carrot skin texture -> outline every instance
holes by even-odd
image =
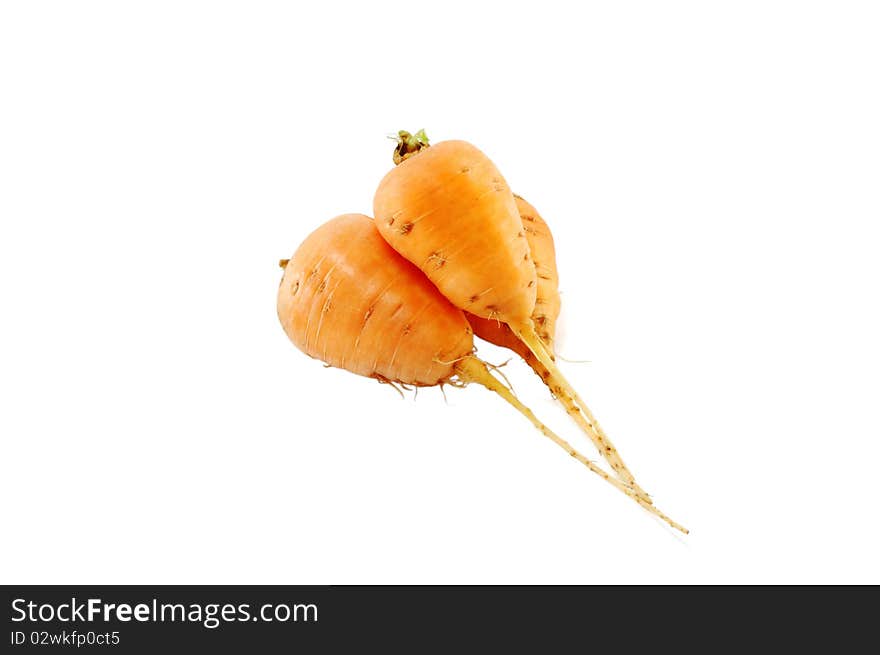
[[[303,352],[332,366],[345,369],[362,376],[420,386],[434,386],[455,376],[453,362],[473,352],[472,330],[461,312],[442,297],[420,271],[397,255],[379,235],[371,218],[360,214],[347,214],[335,218],[315,230],[299,247],[287,264],[278,290],[277,305],[279,319],[289,338]]]
[[[532,318],[539,336],[552,354],[554,350],[555,330],[561,307],[561,298],[559,292],[559,281],[554,240],[548,225],[534,207],[521,197],[515,196],[516,205],[521,218],[532,258],[532,262],[536,269],[537,285],[536,300]]]
[[[559,282],[554,241],[549,227],[534,206],[518,195],[514,195],[518,212],[521,218],[526,240],[529,247],[533,264],[536,270],[536,299],[532,317],[538,334],[552,355],[554,348],[556,323],[561,309],[561,301],[558,289]],[[512,331],[509,326],[497,320],[485,319],[467,312],[466,315],[477,336],[496,345],[510,349],[519,354],[544,380],[543,369],[528,348]]]
[[[379,232],[395,250],[419,268],[455,306],[483,318],[520,322],[530,320],[536,297],[537,277],[523,227],[513,195],[501,174],[491,161],[473,145],[462,141],[445,141],[432,146],[403,161],[382,178],[374,198],[374,213]]]

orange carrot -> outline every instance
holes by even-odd
[[[488,158],[473,146],[461,141],[448,141],[427,148],[404,160],[382,180],[374,198],[374,209],[378,228],[387,242],[407,259],[419,267],[454,305],[478,316],[515,325],[529,324],[535,301],[537,277],[514,198],[501,174]]]
[[[547,427],[491,374],[486,364],[473,355],[472,331],[462,312],[451,304],[418,269],[402,258],[383,241],[371,219],[358,213],[339,216],[315,230],[300,246],[290,260],[281,260],[285,270],[278,291],[277,306],[280,322],[291,341],[304,353],[334,366],[387,383],[419,386],[480,384],[502,397],[544,434],[585,466],[677,529],[685,530],[638,495],[629,485],[610,476]]]
[[[437,287],[455,306],[480,318],[506,324],[546,371],[545,382],[620,477],[633,485],[633,477],[579,395],[556,367],[553,356],[536,331],[534,317],[538,277],[515,198],[501,174],[488,157],[471,144],[463,141],[445,141],[429,147],[426,138],[414,139],[402,131],[394,159],[400,163],[382,179],[374,197],[374,211],[379,232],[395,250],[421,269]],[[635,489],[647,503],[651,498],[640,488]]]
[[[537,276],[536,289],[536,298],[532,318],[539,336],[552,356],[554,352],[555,327],[559,315],[561,302],[558,286],[559,282],[556,261],[554,241],[548,225],[533,206],[520,196],[514,195],[517,209],[523,224],[523,228]],[[545,370],[522,341],[518,339],[507,324],[479,317],[466,312],[466,316],[478,337],[495,344],[512,350],[521,356],[536,372],[542,379],[546,379]]]

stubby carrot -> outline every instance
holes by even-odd
[[[522,220],[514,196],[500,172],[486,155],[469,143],[462,141],[445,141],[429,147],[423,132],[413,137],[402,131],[394,159],[399,164],[382,179],[374,197],[374,212],[380,233],[395,250],[421,269],[446,297],[457,307],[480,318],[507,325],[515,336],[525,345],[548,375],[542,376],[553,393],[565,406],[616,472],[626,481],[633,481],[633,477],[579,395],[558,369],[551,352],[538,334],[533,316],[536,304],[538,277]],[[649,503],[651,499],[640,487],[636,492]]]

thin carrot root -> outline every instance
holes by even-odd
[[[580,364],[586,364],[591,363],[591,360],[587,360],[571,359],[564,357],[557,352],[553,353],[554,359],[558,359],[567,363]]]
[[[491,374],[487,365],[476,357],[471,356],[460,360],[454,368],[462,382],[471,382],[479,384],[499,395],[523,415],[541,432],[591,471],[628,496],[648,511],[664,521],[672,527],[686,534],[688,530],[662,512],[651,503],[638,495],[634,488],[622,481],[613,477],[575,449],[566,441],[557,435],[538,419],[531,410],[520,402],[513,393]]]
[[[496,365],[485,362],[488,369],[493,372],[497,372],[505,382],[507,386],[514,395],[516,395],[515,389],[512,384],[503,371],[499,370],[510,362],[510,358],[504,362],[502,364]]]
[[[621,479],[627,483],[644,502],[651,504],[651,498],[636,482],[617,451],[589,409],[559,370],[543,343],[531,326],[517,327],[511,326],[521,339],[535,356],[548,375],[545,381],[578,425],[590,438],[598,450]]]
[[[652,499],[648,493],[637,484],[616,449],[610,441],[601,426],[588,408],[575,392],[574,398],[560,388],[557,392],[558,398],[565,408],[567,412],[583,430],[596,437],[594,441],[616,473],[633,488],[636,493],[646,502],[651,503]],[[550,379],[554,380],[552,374]]]
[[[625,493],[631,491],[630,487],[625,483],[613,477],[577,451],[566,441],[554,433],[535,416],[532,411],[518,400],[514,394],[490,373],[488,368],[483,361],[471,356],[463,359],[456,364],[455,369],[462,382],[477,383],[498,394],[528,419],[536,428],[593,472],[611,484]]]
[[[405,396],[403,392],[400,387],[402,387],[407,390],[411,390],[405,385],[401,383],[395,383],[394,381],[377,374],[373,377],[381,384],[389,385],[400,395],[401,399],[405,399]]]
[[[628,495],[641,505],[646,510],[668,524],[668,525],[684,534],[689,534],[689,530],[679,523],[673,520],[651,503],[645,501],[634,493],[628,493]]]

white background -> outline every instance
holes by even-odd
[[[536,3],[6,2],[0,10],[0,277],[2,289],[0,356],[0,581],[7,583],[735,583],[880,582],[877,472],[880,465],[880,312],[878,308],[880,191],[880,17],[874,2]],[[536,205],[556,232],[563,299],[560,352],[591,363],[562,365],[659,506],[693,530],[679,537],[562,453],[493,395],[479,388],[425,391],[402,402],[392,389],[307,359],[286,340],[275,315],[278,265],[316,225],[344,211],[370,212],[375,186],[391,164],[388,132],[424,127],[434,139],[470,139],[494,159],[513,188]],[[507,368],[520,397],[591,456],[595,453],[520,361]],[[482,345],[479,354],[497,363],[507,356]]]

